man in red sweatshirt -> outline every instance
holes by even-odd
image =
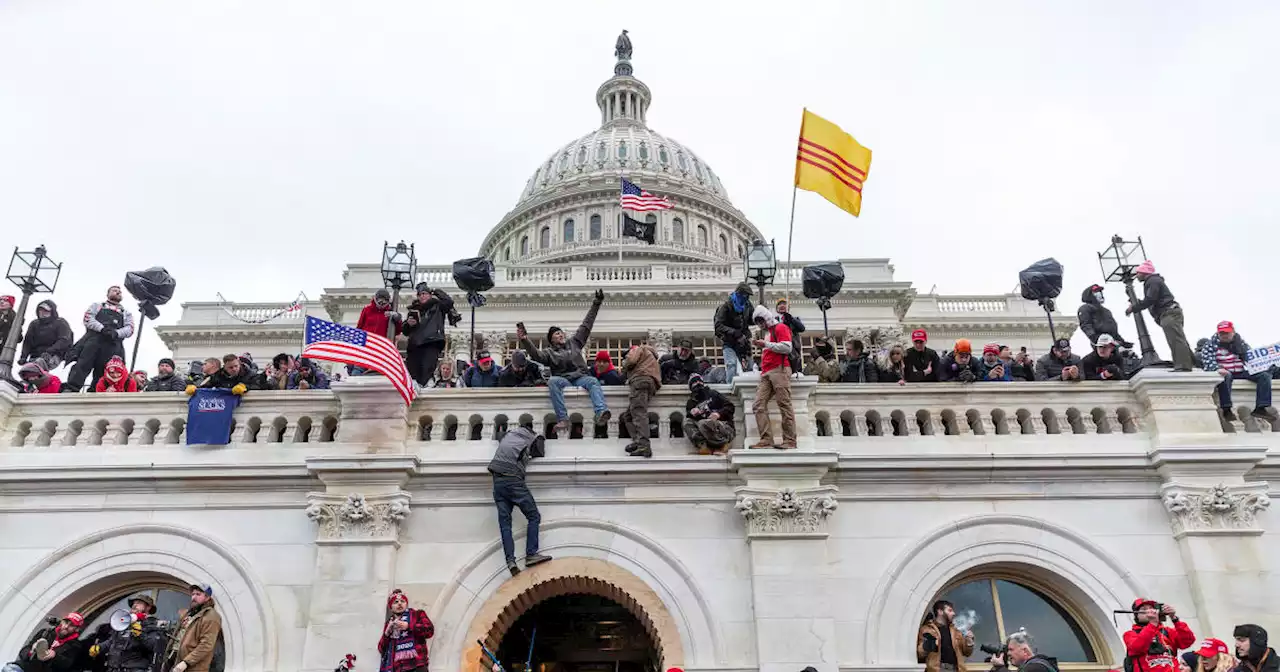
[[[1188,625],[1177,618],[1175,607],[1167,604],[1162,605],[1145,598],[1137,598],[1132,605],[1135,622],[1130,631],[1123,633],[1126,650],[1125,672],[1178,672],[1178,650],[1187,648],[1195,644],[1197,640]],[[1162,617],[1168,617],[1172,623],[1172,628],[1161,625]]]
[[[376,291],[371,302],[362,309],[356,325],[359,329],[394,341],[396,335],[401,334],[402,324],[402,316],[397,312],[393,312],[390,292],[383,288]],[[370,370],[352,365],[348,367],[348,374],[355,376],[365,375]]]
[[[752,405],[761,439],[750,448],[778,447],[784,449],[795,449],[797,436],[790,384],[792,372],[789,357],[793,348],[791,331],[778,316],[763,306],[757,306],[753,315],[754,322],[764,333],[764,338],[755,340],[753,344],[761,349],[761,381]],[[767,406],[770,400],[776,400],[782,419],[783,442],[776,446],[773,442]]]

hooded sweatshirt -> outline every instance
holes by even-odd
[[[1133,305],[1133,311],[1148,310],[1154,320],[1158,323],[1165,312],[1172,309],[1180,307],[1171,291],[1160,274],[1152,273],[1143,281],[1144,287],[1144,298]]]
[[[756,306],[753,316],[753,321],[763,319],[766,324],[766,332],[763,340],[767,342],[764,347],[761,362],[761,373],[767,373],[772,370],[789,365],[789,357],[792,351],[792,334],[789,328],[781,322],[777,315],[764,306]]]
[[[59,378],[43,370],[39,364],[32,362],[19,367],[19,376],[24,384],[23,393],[54,394],[60,392],[61,382]],[[23,375],[38,375],[30,380]]]
[[[114,355],[108,362],[105,368],[104,374],[95,387],[94,392],[138,392],[137,383],[129,373],[122,359]]]
[[[1117,322],[1110,310],[1103,306],[1096,297],[1093,290],[1095,286],[1090,286],[1083,291],[1081,299],[1082,304],[1077,313],[1080,329],[1086,336],[1091,344],[1096,343],[1099,335],[1104,334],[1109,334],[1119,342],[1125,340],[1119,335]]]
[[[55,355],[60,359],[64,359],[74,340],[73,333],[67,321],[58,315],[56,303],[51,300],[43,300],[37,306],[37,310],[42,308],[50,311],[49,317],[38,317],[29,324],[21,353],[21,360],[37,357],[46,353]]]

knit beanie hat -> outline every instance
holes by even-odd
[[[557,326],[551,326],[547,332],[547,341],[550,342],[553,335],[557,332],[563,332],[563,329]]]
[[[170,368],[176,368],[175,362],[170,358],[162,358],[158,363],[158,365],[164,365],[166,364],[170,366]]]
[[[408,601],[407,595],[400,589],[395,589],[388,595],[387,602],[387,607],[391,608],[392,604],[398,599],[404,599],[407,605]]]
[[[688,381],[688,386],[691,391],[696,386],[705,384],[704,381],[703,376],[695,373],[690,375]]]

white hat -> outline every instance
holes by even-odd
[[[1115,339],[1110,335],[1105,333],[1098,336],[1097,342],[1095,343],[1094,347],[1102,347],[1115,344]]]

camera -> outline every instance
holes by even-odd
[[[991,662],[992,658],[998,655],[1008,664],[1008,649],[1007,645],[1001,645],[981,644],[979,647],[982,652],[988,654],[989,658],[986,658],[985,662]]]

